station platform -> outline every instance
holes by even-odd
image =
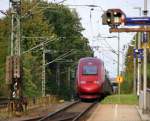
[[[112,104],[99,104],[92,114],[87,121],[142,121],[142,120],[139,113],[137,109],[137,106],[135,105],[128,105]]]

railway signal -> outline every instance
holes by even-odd
[[[110,25],[112,23],[112,19],[111,14],[109,11],[106,11],[102,16],[102,24],[105,25]]]
[[[150,25],[150,17],[126,17],[126,16],[122,10],[120,9],[108,9],[102,16],[102,24],[104,25],[108,25],[112,28],[116,28],[122,24],[124,24],[126,26],[143,26],[147,25],[146,26]]]
[[[18,91],[19,93],[18,86],[18,82],[14,82],[13,86],[13,90],[12,97],[17,99],[18,97],[19,99]]]
[[[104,13],[102,16],[102,24],[104,25],[108,25],[113,28],[115,28],[123,23],[124,23],[125,15],[122,11],[123,10],[117,9],[109,9],[105,12]]]
[[[8,56],[6,60],[6,84],[8,84],[12,85],[11,88],[12,86],[11,91],[11,95],[12,99],[18,99],[21,92],[20,91],[20,83],[21,79],[20,81],[21,76],[21,72],[20,57],[18,56]]]
[[[141,53],[139,57],[139,58],[143,58],[143,94],[139,94],[142,95],[143,99],[142,101],[143,103],[142,109],[143,107],[143,112],[144,114],[147,110],[147,94],[146,96],[147,88],[147,45],[148,39],[147,32],[150,32],[150,29],[146,26],[150,26],[150,17],[147,17],[148,10],[147,9],[147,0],[144,0],[144,12],[143,10],[144,17],[125,17],[124,20],[126,20],[121,23],[123,23],[127,26],[132,26],[139,25],[137,26],[142,26],[144,27],[136,28],[117,28],[119,25],[120,24],[116,25],[116,24],[112,22],[112,25],[111,25],[107,23],[101,23],[104,25],[108,25],[112,28],[110,28],[110,32],[119,32],[117,33],[122,32],[144,32],[143,35],[143,57]],[[102,19],[104,20],[105,16],[103,14]],[[118,21],[117,17],[115,21]],[[105,12],[104,14],[106,14]]]

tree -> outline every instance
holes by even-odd
[[[88,40],[80,33],[84,30],[81,25],[79,17],[75,11],[71,11],[66,7],[62,5],[53,4],[35,0],[31,1],[26,0],[22,0],[21,9],[22,7],[21,16],[21,51],[24,52],[46,40],[50,42],[52,37],[55,40],[45,45],[45,49],[49,49],[52,53],[46,54],[46,62],[51,61],[63,54],[69,52],[67,51],[74,50],[70,54],[63,58],[62,59],[68,60],[74,63],[60,63],[61,71],[65,72],[60,74],[61,81],[61,85],[66,89],[60,94],[62,97],[69,92],[66,82],[67,82],[67,71],[63,71],[70,67],[73,69],[76,67],[71,64],[76,64],[79,58],[86,56],[91,56],[94,54],[88,44]],[[24,94],[28,96],[37,96],[41,95],[41,88],[42,56],[42,51],[40,47],[35,50],[21,55],[23,63],[24,76],[23,80],[24,90]],[[0,82],[4,82],[4,68],[5,60],[6,56],[10,54],[10,38],[8,38],[10,35],[10,28],[11,30],[10,21],[10,16],[0,20],[0,42],[2,42],[4,46],[9,46],[7,47],[0,48],[0,51],[2,56],[0,59],[0,63],[3,67],[0,70],[0,74],[2,74]],[[47,93],[57,94],[56,90],[58,87],[56,81],[56,65],[60,62],[54,62],[46,67],[46,84]],[[2,90],[2,87],[0,87],[0,90]]]

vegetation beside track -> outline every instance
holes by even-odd
[[[100,103],[105,104],[122,104],[137,105],[138,103],[138,97],[136,95],[128,94],[121,94],[119,99],[119,95],[114,95],[108,96]]]
[[[134,47],[133,46],[129,46],[127,51],[126,53],[125,60],[125,64],[124,75],[123,73],[124,77],[124,81],[121,86],[122,93],[126,93],[127,94],[132,93],[133,89],[133,80],[134,80],[133,76],[134,68],[134,64],[133,49]],[[150,87],[150,80],[149,82],[150,78],[150,41],[148,41],[147,54],[147,76],[148,83],[147,85],[149,89]],[[134,38],[133,39],[134,41],[130,41],[132,42],[129,44],[134,45],[135,43],[135,40],[138,44],[138,34],[135,34]],[[141,75],[143,79],[143,72],[141,72]],[[149,39],[150,37],[150,33],[148,33],[149,38],[148,36]],[[142,66],[143,64],[143,59],[142,61]],[[136,62],[136,66],[137,68],[137,64]],[[137,48],[137,44],[136,44],[136,45]]]
[[[80,18],[75,10],[70,10],[67,6],[56,4],[44,2],[41,0],[21,0],[21,15],[23,16],[21,20],[21,48],[23,67],[23,95],[29,97],[41,97],[41,84],[42,60],[42,53],[41,42],[48,42],[45,45],[45,50],[50,50],[45,53],[45,59],[46,63],[50,62],[52,63],[45,67],[46,74],[46,94],[54,95],[63,99],[69,99],[73,94],[74,90],[74,79],[76,64],[81,57],[93,56],[93,52],[89,45],[88,41],[89,40],[82,35],[83,28],[80,22]],[[1,55],[0,62],[0,84],[1,82],[0,89],[0,95],[5,97],[9,96],[8,87],[5,83],[5,66],[6,56],[10,54],[10,40],[11,24],[10,26],[11,18],[11,14],[7,14],[9,15],[2,18],[0,18],[0,51]],[[27,51],[31,49],[31,48],[39,46],[39,48],[37,48],[32,51]],[[69,93],[72,92],[72,95]]]

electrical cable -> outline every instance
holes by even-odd
[[[63,54],[51,61],[45,64],[45,66],[46,66],[56,61],[57,60],[63,59],[64,58],[70,55],[71,54],[73,54],[71,52],[76,50],[73,49]]]

